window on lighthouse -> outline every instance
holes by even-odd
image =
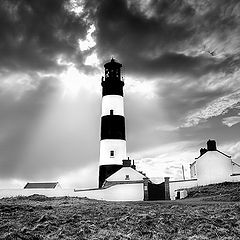
[[[114,157],[114,151],[112,149],[110,152],[110,157]]]
[[[109,76],[109,69],[106,69],[105,72],[105,77],[108,78]]]

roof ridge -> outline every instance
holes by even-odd
[[[218,150],[215,150],[229,158],[230,158],[232,157]]]
[[[26,188],[54,188],[60,183],[58,182],[27,182],[25,186],[23,187]]]
[[[204,155],[208,152],[212,152],[216,151],[220,153],[229,158],[231,158],[231,156],[226,154],[222,152],[217,149],[218,150],[211,151],[213,150],[208,150],[207,152],[203,154],[198,157],[195,158],[196,160],[203,156]]]

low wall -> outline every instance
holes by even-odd
[[[169,186],[170,198],[171,200],[175,200],[176,194],[175,190],[180,189],[182,189],[189,188],[197,186],[197,180],[195,179],[191,179],[189,180],[185,180],[173,181],[169,181]]]
[[[231,175],[230,181],[233,182],[240,182],[240,174],[238,175]]]
[[[86,197],[90,199],[104,200],[111,201],[142,201],[144,197],[143,184],[122,184],[120,185],[116,185],[103,189],[80,190],[66,189],[0,189],[0,198],[6,197],[27,196],[31,195],[36,194],[44,195],[48,197],[59,197],[63,196],[78,197]]]
[[[100,200],[115,201],[143,201],[144,197],[144,194],[143,183],[139,183],[137,184],[121,184],[112,186],[104,189],[89,190],[76,190],[76,194],[77,193],[79,197],[83,197],[92,198]]]

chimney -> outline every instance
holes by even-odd
[[[131,159],[130,161],[129,156],[127,160],[122,160],[123,164],[123,167],[131,167]]]
[[[200,151],[200,156],[201,156],[207,152],[207,149],[205,148],[201,148]]]
[[[216,151],[217,150],[216,147],[216,141],[215,140],[211,140],[209,139],[207,143],[207,150],[210,151]]]
[[[132,163],[131,168],[134,168],[132,169],[136,170],[136,166],[134,162],[134,159],[133,161],[133,165]]]

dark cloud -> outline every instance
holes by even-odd
[[[1,33],[0,46],[0,59],[1,71],[5,68],[23,70],[52,70],[64,66],[59,66],[56,61],[57,57],[76,63],[80,69],[89,72],[94,71],[94,68],[84,65],[84,59],[96,48],[100,58],[104,60],[114,55],[126,66],[129,73],[149,75],[166,74],[188,74],[192,76],[198,76],[213,71],[228,71],[228,65],[232,70],[239,62],[239,55],[232,56],[232,52],[219,60],[206,52],[216,50],[216,54],[224,54],[226,50],[221,46],[233,32],[237,30],[239,25],[238,2],[225,0],[200,3],[196,1],[178,1],[174,0],[148,1],[131,1],[123,0],[83,1],[84,7],[84,13],[77,15],[69,10],[71,2],[67,0],[38,1],[16,0],[3,1],[0,7],[0,29]],[[81,53],[78,46],[78,40],[85,38],[87,30],[92,23],[96,24],[97,30],[95,34],[97,47]],[[208,44],[205,40],[210,37],[219,45]],[[187,50],[191,48],[195,50],[194,56]]]
[[[96,36],[99,56],[106,59],[110,54],[118,57],[126,66],[128,72],[141,75],[173,74],[172,73],[195,76],[200,76],[212,71],[228,71],[228,67],[233,68],[238,65],[238,61],[233,63],[231,54],[227,54],[224,43],[229,42],[229,36],[238,29],[239,24],[238,1],[203,1],[203,4],[198,1],[181,1],[173,0],[151,1],[147,3],[144,1],[133,1],[119,0],[113,1],[106,0],[99,2],[95,17],[97,24],[97,32]],[[209,52],[217,49],[215,54],[221,54],[225,56],[220,59],[212,56]],[[189,52],[191,48],[196,53]],[[237,32],[235,32],[235,40],[237,36]]]
[[[207,79],[199,79],[195,81],[191,79],[187,78],[186,79],[182,79],[178,81],[170,81],[161,83],[160,89],[158,93],[161,98],[162,107],[162,111],[166,114],[165,116],[169,122],[182,125],[181,123],[186,115],[193,110],[199,109],[205,106],[213,101],[230,93],[233,89],[226,86],[223,88],[222,86],[216,87],[212,90],[207,84],[203,86]]]
[[[139,71],[144,67],[144,71],[148,70],[149,65],[151,67],[148,72],[152,71],[160,66],[157,61],[152,59],[156,55],[169,51],[169,46],[173,46],[186,39],[192,35],[192,30],[187,28],[183,25],[173,23],[169,25],[163,15],[160,19],[152,18],[148,18],[142,13],[131,7],[128,7],[127,2],[122,0],[115,1],[102,1],[97,12],[97,41],[100,53],[106,56],[110,54],[116,54],[127,67],[136,71],[137,67]],[[170,59],[173,55],[166,54],[166,58]]]
[[[198,56],[188,56],[183,54],[168,52],[163,54],[157,58],[151,59],[147,59],[142,56],[135,59],[137,60],[129,63],[129,59],[126,59],[126,69],[130,68],[131,71],[135,72],[135,74],[142,75],[142,71],[144,70],[144,75],[148,75],[157,76],[161,74],[162,76],[167,75],[174,75],[178,74],[185,75],[187,74],[191,76],[196,77],[201,76],[204,72],[205,74],[215,66],[215,60],[204,55]]]
[[[0,9],[0,30],[1,34],[0,43],[0,70],[7,69],[24,71],[31,70],[53,70],[59,66],[56,61],[59,56],[68,61],[77,57],[79,66],[83,60],[83,56],[78,52],[78,39],[85,37],[88,25],[82,16],[78,17],[67,9],[69,2],[64,0],[40,0],[42,1],[35,0],[31,1],[23,0],[9,0],[1,2]]]

